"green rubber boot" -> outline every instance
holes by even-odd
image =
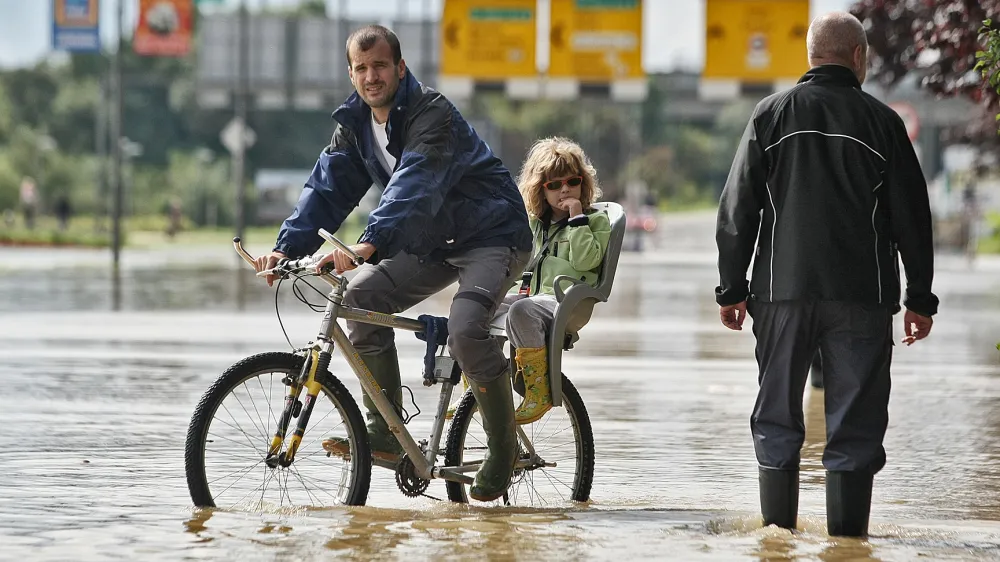
[[[486,383],[470,380],[470,385],[479,407],[487,437],[488,451],[469,491],[470,498],[480,501],[492,501],[503,496],[510,484],[516,459],[517,439],[515,431],[512,392],[509,368],[505,369],[501,375],[493,381]]]
[[[367,430],[372,456],[381,460],[393,463],[397,462],[403,453],[402,447],[389,429],[388,425],[369,396],[364,394],[363,403],[367,411],[366,416],[368,420]],[[378,354],[364,354],[360,356],[368,367],[377,383],[396,408],[397,412],[401,410],[402,396],[400,375],[396,349],[394,348]],[[325,440],[322,445],[328,453],[344,456],[349,455],[350,448],[347,439],[338,437]]]

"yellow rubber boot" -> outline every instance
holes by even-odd
[[[515,360],[522,375],[525,387],[524,398],[515,411],[515,423],[520,424],[529,424],[536,421],[552,408],[551,393],[547,370],[547,348],[543,346],[539,348],[517,348],[515,356]]]
[[[452,403],[447,410],[445,415],[445,419],[452,419],[459,404],[465,393],[469,388],[469,384],[467,378],[463,373],[461,377],[462,385],[462,392],[458,394],[454,401]]]

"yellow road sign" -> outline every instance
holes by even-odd
[[[442,55],[441,75],[464,76],[484,80],[501,80],[512,77],[537,76],[536,61],[536,0],[446,0],[442,19],[441,50]]]
[[[551,0],[550,59],[549,76],[575,78],[584,81],[602,81],[643,77],[642,60],[642,0]]]
[[[706,57],[703,78],[734,79],[746,82],[769,82],[779,79],[799,78],[808,68],[805,38],[809,23],[809,0],[707,0],[706,21]]]

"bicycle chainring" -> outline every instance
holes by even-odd
[[[396,469],[396,482],[398,487],[402,494],[408,497],[416,497],[422,495],[429,488],[430,481],[417,476],[414,464],[410,458],[404,454],[398,463]]]

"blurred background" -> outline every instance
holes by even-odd
[[[1000,252],[994,158],[998,147],[995,123],[987,108],[996,100],[973,69],[982,23],[997,11],[995,1],[699,0],[63,0],[26,2],[0,0],[0,243],[112,247],[147,247],[170,242],[220,244],[235,231],[256,240],[272,240],[281,221],[288,215],[315,159],[334,129],[329,114],[352,92],[343,51],[348,32],[375,21],[392,27],[401,39],[404,58],[419,80],[441,90],[454,101],[515,174],[532,140],[557,133],[579,140],[595,161],[607,199],[623,202],[630,212],[629,250],[652,244],[660,213],[711,208],[717,201],[741,132],[757,99],[792,84],[807,69],[803,44],[810,17],[834,9],[851,9],[870,29],[873,65],[864,89],[892,105],[904,117],[932,190],[938,243],[944,250]],[[356,228],[379,195],[374,190],[347,228]]]
[[[0,0],[0,416],[0,538],[5,556],[36,560],[131,558],[266,559],[481,559],[484,549],[498,559],[557,558],[721,560],[995,560],[1000,549],[1000,254],[1000,193],[997,174],[1000,37],[982,23],[1000,15],[998,0]],[[226,367],[253,353],[302,345],[314,336],[320,316],[297,302],[288,284],[268,289],[232,251],[231,238],[239,234],[255,256],[268,251],[334,127],[329,114],[352,92],[344,51],[349,31],[375,21],[396,30],[409,69],[452,100],[515,174],[532,140],[557,133],[579,140],[597,167],[606,198],[624,204],[630,220],[610,302],[600,305],[562,366],[582,395],[594,428],[597,468],[591,504],[542,510],[482,509],[401,496],[391,472],[376,470],[367,508],[258,513],[192,509],[183,468],[185,434],[198,399]],[[753,334],[723,329],[712,289],[716,285],[715,208],[741,135],[757,100],[792,84],[807,70],[805,36],[811,18],[830,10],[851,10],[869,28],[871,67],[864,90],[892,105],[904,120],[930,186],[938,249],[934,289],[942,303],[930,339],[894,350],[887,468],[877,476],[870,541],[831,540],[825,533],[823,389],[806,388],[800,534],[760,528],[756,465],[748,422],[757,389]],[[424,413],[434,411],[436,395],[418,386],[423,343],[402,335],[397,338],[403,376]],[[354,240],[380,193],[375,188],[340,230],[341,238]],[[452,294],[445,290],[407,313],[446,315]],[[339,355],[330,366],[357,399],[361,389]],[[411,429],[426,436],[432,415],[423,415]],[[444,498],[439,481],[427,493]],[[304,288],[311,303],[324,298]]]

